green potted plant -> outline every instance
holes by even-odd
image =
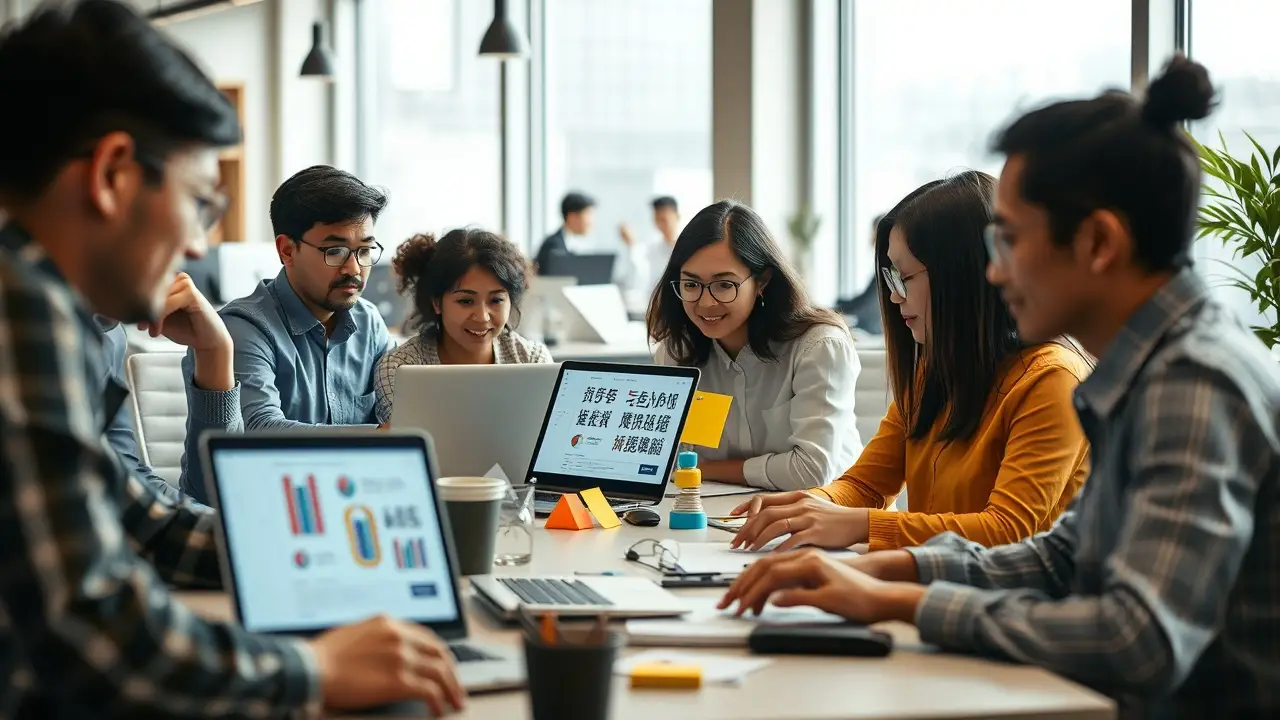
[[[1245,133],[1255,151],[1248,158],[1239,159],[1230,155],[1225,138],[1219,133],[1220,150],[1195,142],[1206,179],[1202,190],[1204,198],[1197,220],[1197,240],[1212,235],[1233,248],[1235,259],[1257,258],[1261,264],[1253,276],[1228,263],[1234,273],[1227,281],[1229,285],[1247,292],[1268,324],[1253,326],[1254,334],[1270,348],[1280,344],[1280,237],[1280,147],[1270,154],[1249,134]]]
[[[793,261],[801,275],[807,280],[811,271],[810,263],[813,243],[821,224],[821,217],[813,214],[807,203],[788,218],[788,229],[792,241],[793,255]]]

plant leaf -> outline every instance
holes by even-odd
[[[1249,132],[1245,131],[1246,138],[1252,143],[1258,154],[1252,157],[1254,167],[1258,170],[1259,177],[1263,175],[1258,167],[1258,156],[1261,156],[1262,162],[1266,164],[1268,176],[1273,172],[1274,166],[1268,154],[1253,136]]]

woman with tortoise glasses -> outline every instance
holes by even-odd
[[[848,329],[836,313],[816,307],[757,213],[734,201],[721,201],[702,210],[688,224],[675,242],[666,270],[651,299],[648,315],[649,334],[658,342],[657,362],[700,368],[699,389],[732,396],[733,400],[720,447],[701,451],[704,479],[780,490],[824,486],[855,458],[861,445],[853,419],[854,385],[860,368]]]
[[[735,510],[750,517],[733,543],[756,548],[783,534],[791,535],[780,548],[806,544],[837,548],[866,542],[874,550],[916,545],[948,529],[985,545],[1011,543],[1049,528],[1078,491],[1086,476],[1088,447],[1072,407],[1072,390],[1090,371],[1089,362],[1070,340],[1025,346],[999,291],[985,280],[990,251],[984,235],[992,216],[995,182],[988,174],[970,171],[924,185],[901,201],[878,225],[876,249],[892,404],[859,458],[838,480],[811,493],[789,493],[755,498]],[[907,513],[887,510],[903,489],[907,490]]]

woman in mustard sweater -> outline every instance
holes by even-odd
[[[882,278],[881,301],[893,403],[856,463],[829,486],[812,490],[755,497],[733,511],[750,517],[731,544],[756,549],[782,535],[791,535],[779,548],[807,545],[838,548],[868,542],[871,551],[915,545],[947,530],[988,546],[1009,543],[1048,529],[1076,494],[1087,474],[1088,447],[1072,406],[1072,391],[1091,369],[1090,362],[1069,340],[1025,347],[999,291],[986,281],[985,229],[990,222],[995,180],[985,173],[970,171],[924,185],[901,201],[877,226],[876,256]],[[905,485],[909,510],[900,513],[888,509]]]

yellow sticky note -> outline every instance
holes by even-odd
[[[714,448],[718,448],[732,401],[732,396],[696,390],[681,437],[679,442]]]
[[[591,513],[604,529],[611,529],[619,526],[621,522],[599,488],[592,488],[579,493]]]

